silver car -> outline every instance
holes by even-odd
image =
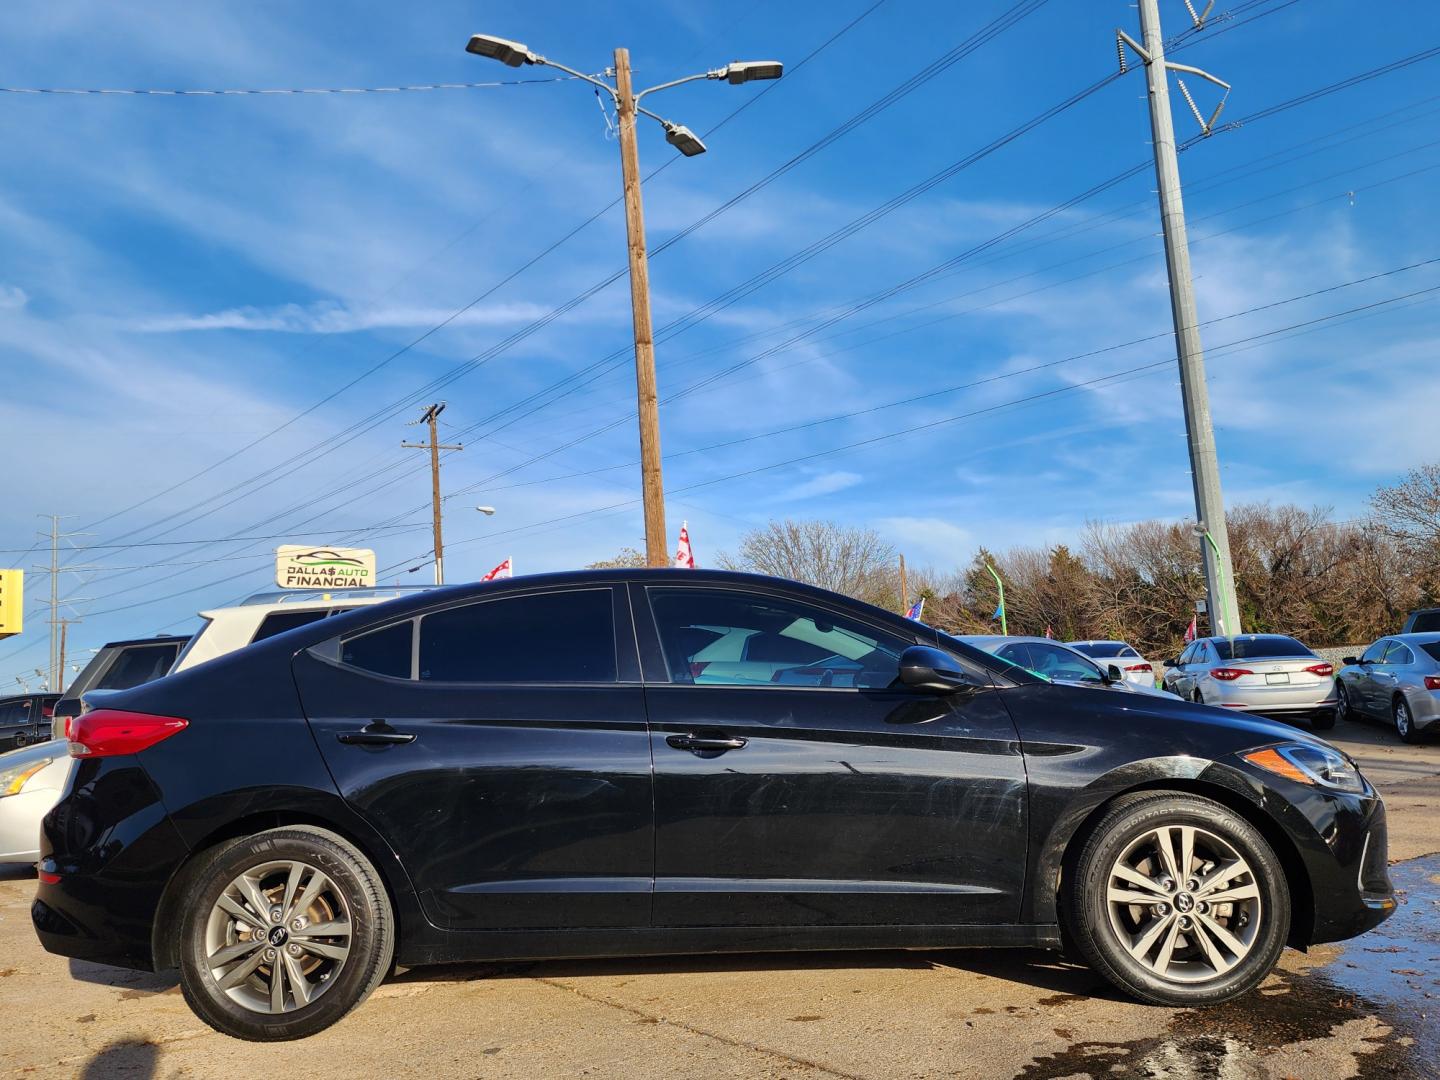
[[[1343,719],[1356,719],[1366,716],[1391,722],[1403,741],[1415,743],[1428,733],[1440,732],[1440,631],[1397,635],[1377,640],[1358,658],[1346,656],[1336,678],[1339,717]]]
[[[1119,668],[1125,681],[1139,688],[1154,688],[1156,681],[1153,666],[1132,646],[1126,642],[1115,640],[1068,641],[1068,646],[1082,653],[1104,668],[1113,663]]]
[[[0,755],[0,863],[34,863],[39,857],[40,820],[57,802],[65,786],[72,762],[65,740],[48,740]]]
[[[1314,729],[1325,730],[1334,727],[1337,701],[1333,665],[1323,660],[1295,638],[1276,634],[1254,634],[1196,639],[1178,657],[1165,662],[1164,686],[1179,696],[1200,703],[1287,720],[1308,719]]]
[[[1173,697],[1169,692],[1155,688],[1153,684],[1141,685],[1126,681],[1118,665],[1113,663],[1103,667],[1072,647],[1047,638],[1039,637],[968,635],[958,639],[1055,682],[1155,696]]]

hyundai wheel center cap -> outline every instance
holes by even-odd
[[[1188,913],[1195,907],[1195,901],[1192,895],[1187,892],[1179,892],[1174,899],[1174,904],[1176,911],[1183,914]]]
[[[277,948],[284,945],[288,939],[288,931],[282,926],[273,926],[268,934],[268,940],[271,945]]]

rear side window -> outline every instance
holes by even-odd
[[[1440,642],[1425,643],[1420,645],[1420,648],[1435,660],[1440,661]]]
[[[472,683],[562,683],[615,682],[617,675],[612,589],[606,588],[526,595],[475,603],[422,616],[420,624],[419,675],[420,680]]]
[[[1286,636],[1277,635],[1258,637],[1238,637],[1231,639],[1217,639],[1212,643],[1222,660],[1292,657],[1307,657],[1315,655],[1309,649],[1297,640]]]
[[[412,669],[414,624],[413,620],[342,640],[341,660],[344,664],[377,674],[406,679],[411,678]]]
[[[144,684],[164,676],[173,664],[179,652],[179,642],[153,646],[134,646],[124,648],[92,689],[129,689]]]
[[[1410,649],[1402,643],[1397,641],[1392,641],[1383,662],[1390,665],[1407,665],[1414,662],[1414,656]]]
[[[260,641],[298,627],[322,620],[331,613],[326,609],[302,611],[277,611],[265,616],[252,639],[252,643]]]

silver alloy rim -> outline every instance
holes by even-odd
[[[343,894],[329,877],[309,863],[285,860],[262,863],[238,875],[224,890],[210,912],[205,934],[205,950],[210,973],[217,986],[233,1001],[251,1011],[268,1014],[292,1012],[309,1005],[331,987],[348,959],[351,943],[351,916]]]
[[[1410,718],[1408,712],[1408,705],[1402,700],[1397,700],[1395,707],[1396,726],[1402,736],[1408,735],[1410,726]]]
[[[1337,684],[1338,693],[1337,710],[1339,717],[1343,719],[1348,718],[1349,711],[1348,692],[1342,683]]]
[[[1168,825],[1152,829],[1130,842],[1112,866],[1107,881],[1107,907],[1109,923],[1121,946],[1148,972],[1166,981],[1191,984],[1207,982],[1229,973],[1251,952],[1262,922],[1261,894],[1254,872],[1232,845],[1209,831],[1191,825]]]

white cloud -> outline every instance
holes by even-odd
[[[403,306],[361,307],[326,301],[307,305],[287,304],[265,308],[245,306],[200,315],[163,315],[143,317],[123,323],[121,328],[150,333],[220,330],[262,331],[325,334],[347,333],[392,328],[429,327],[448,319],[453,312],[440,309]],[[511,302],[470,308],[449,322],[451,326],[505,326],[527,323],[544,315],[548,309],[535,303]]]
[[[0,284],[0,310],[16,310],[25,306],[29,300],[28,294],[20,287]]]
[[[842,470],[836,470],[821,473],[786,490],[775,497],[777,502],[795,501],[829,495],[855,486],[863,482],[864,478],[861,474]]]

